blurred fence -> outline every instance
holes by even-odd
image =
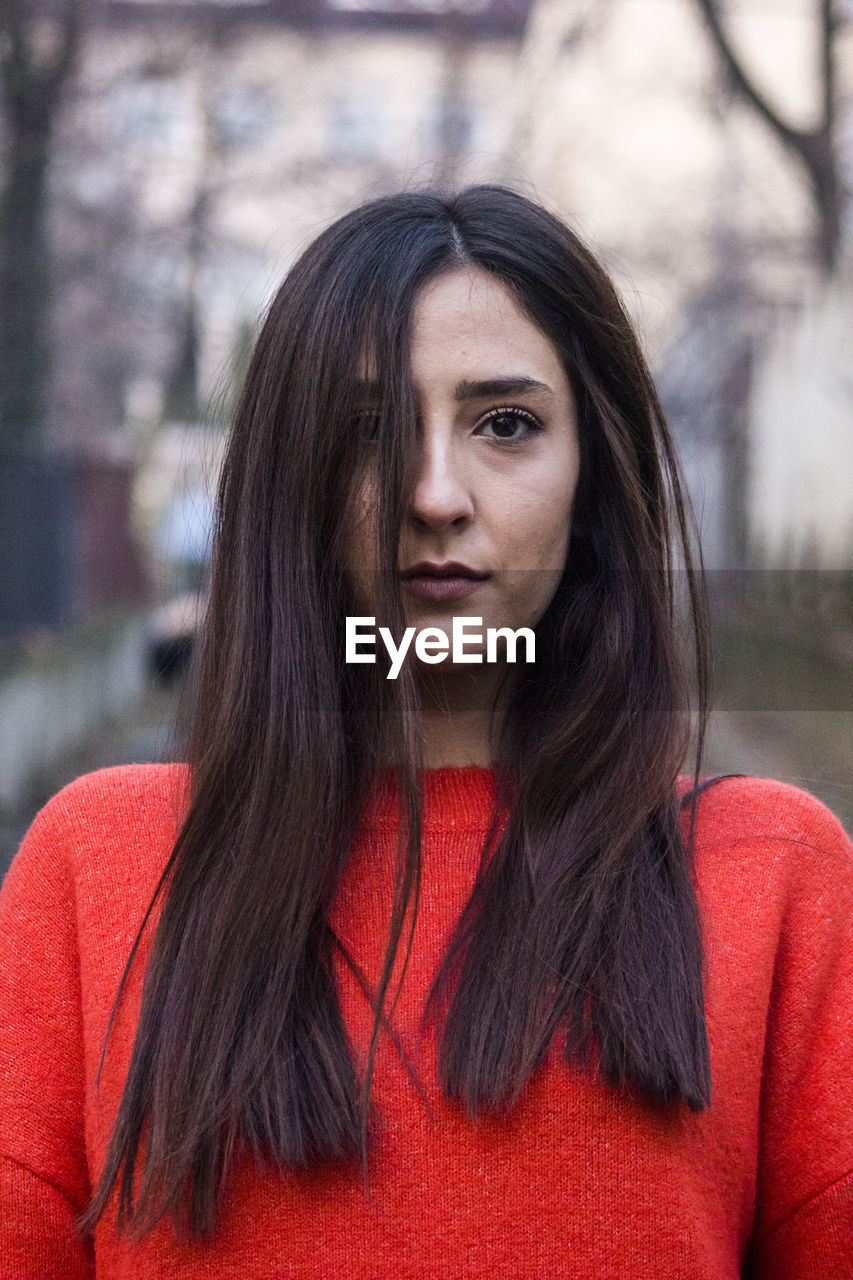
[[[67,624],[73,616],[74,568],[73,510],[76,506],[76,488],[72,465],[65,459],[0,458],[0,640],[14,641],[32,629],[60,627]]]
[[[64,754],[77,748],[89,735],[128,711],[139,699],[146,686],[147,614],[109,615],[58,644],[52,644],[0,677],[0,811],[13,809],[25,802],[42,774],[54,767]]]
[[[132,466],[128,461],[88,455],[0,455],[0,810],[9,810],[23,802],[41,774],[93,732],[128,709],[140,696],[146,673],[144,647],[149,594],[145,561],[131,529]]]
[[[0,642],[14,649],[32,632],[62,630],[82,622],[113,606],[144,604],[149,595],[143,559],[131,532],[130,512],[133,471],[130,463],[100,457],[0,455]]]

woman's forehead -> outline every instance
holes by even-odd
[[[507,287],[485,271],[461,270],[441,275],[429,283],[418,298],[413,316],[411,352],[412,374],[416,385],[439,383],[455,390],[461,384],[485,383],[507,379],[563,390],[565,379],[560,355],[547,335],[530,318]]]
[[[410,372],[416,388],[421,389],[440,383],[451,389],[456,399],[474,398],[473,385],[478,384],[483,395],[491,394],[488,384],[495,384],[494,394],[564,389],[565,377],[561,357],[549,338],[524,311],[514,294],[497,278],[477,268],[459,268],[444,272],[426,282],[416,297],[412,313],[410,347]],[[359,357],[356,370],[357,390],[368,398],[381,393],[382,373],[374,347],[365,346]]]

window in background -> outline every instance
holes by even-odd
[[[330,137],[329,149],[334,158],[340,160],[374,160],[380,157],[386,145],[388,120],[384,102],[375,94],[363,91],[354,90],[334,96],[331,102]]]
[[[437,95],[431,102],[426,123],[426,144],[429,151],[442,155],[461,155],[471,150],[475,132],[475,112],[472,104],[463,97],[450,97],[446,93]]]
[[[112,91],[110,113],[113,120],[116,140],[122,144],[129,145],[143,143],[169,147],[177,141],[182,119],[182,94],[178,85],[168,79],[150,77],[117,84]]]
[[[243,85],[225,90],[216,101],[212,110],[212,122],[219,144],[226,147],[259,145],[267,136],[276,120],[276,108],[265,90],[255,86]]]

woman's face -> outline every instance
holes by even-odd
[[[452,644],[452,617],[481,617],[483,633],[488,627],[533,627],[552,599],[566,560],[579,467],[579,451],[575,403],[562,363],[551,341],[521,311],[509,291],[491,275],[476,269],[456,269],[434,278],[422,290],[413,314],[412,371],[418,397],[421,446],[414,487],[401,532],[398,560],[407,626],[438,628]],[[369,463],[354,490],[345,557],[345,569],[355,611],[383,622],[377,605],[376,473]],[[456,561],[477,577],[440,577],[434,571]],[[466,639],[465,653],[478,653],[478,646]],[[433,572],[411,574],[414,568],[432,565]],[[452,666],[452,654],[434,671]]]

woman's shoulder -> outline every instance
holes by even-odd
[[[39,813],[46,813],[56,809],[73,810],[111,802],[121,803],[122,799],[139,799],[158,796],[169,797],[186,784],[189,769],[183,762],[169,763],[135,763],[110,766],[82,774],[67,783],[50,798]]]
[[[742,835],[751,824],[765,832],[780,835],[797,830],[819,833],[830,828],[844,836],[844,829],[839,819],[827,803],[802,786],[774,778],[732,773],[702,777],[696,786],[693,778],[683,775],[678,778],[678,791],[683,809],[688,812],[694,793],[697,800],[697,812],[703,816],[705,824],[728,833],[733,830]]]
[[[820,900],[827,890],[853,907],[853,843],[838,816],[824,801],[802,786],[772,778],[749,775],[722,775],[701,780],[695,789],[692,779],[679,778],[683,829],[689,831],[692,794],[696,793],[695,842],[697,872],[703,885],[732,888],[734,881],[751,883],[757,893],[775,895],[789,904],[798,899]]]
[[[114,834],[142,828],[156,830],[164,826],[171,826],[185,799],[188,776],[187,766],[180,763],[169,764],[146,763],[112,766],[81,775],[61,788],[44,806],[33,819],[33,828],[41,832],[54,831],[58,834],[83,833],[95,834],[101,828]]]
[[[713,835],[744,837],[760,833],[766,837],[798,839],[811,834],[818,837],[826,835],[850,843],[840,820],[827,803],[802,786],[769,777],[738,774],[724,774],[700,778],[697,787],[691,777],[679,776],[678,789],[683,812],[688,814],[695,794],[698,814],[706,831]]]
[[[36,814],[6,877],[11,881],[37,868],[43,875],[59,869],[74,882],[95,877],[141,878],[144,882],[162,866],[180,829],[187,792],[188,772],[186,765],[178,764],[134,764],[108,767],[82,775],[62,787]]]

